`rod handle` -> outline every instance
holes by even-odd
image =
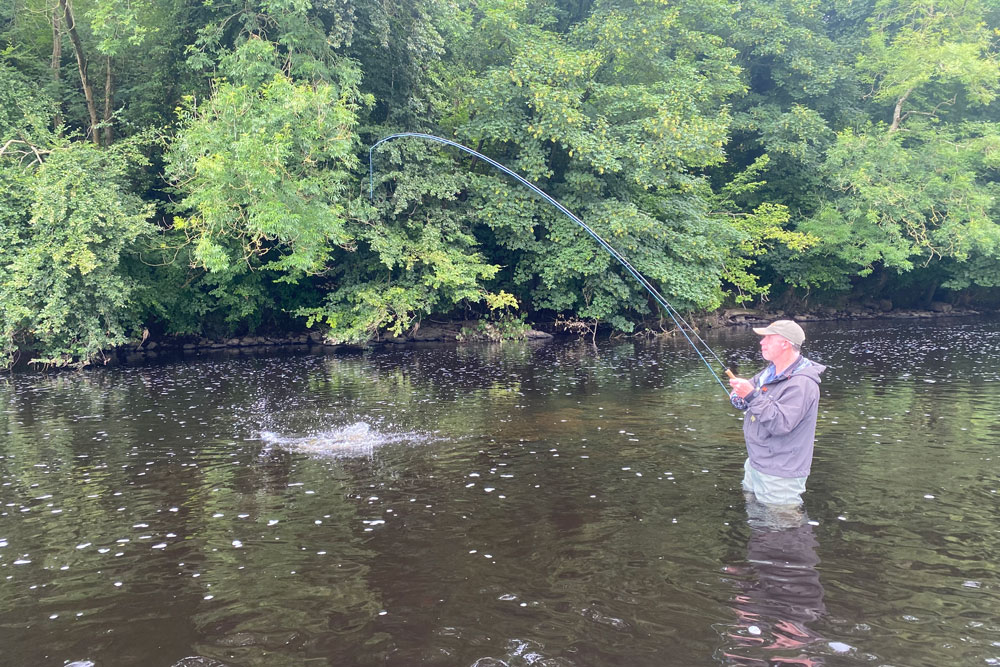
[[[732,370],[726,367],[725,372],[729,379],[735,379],[736,377]]]

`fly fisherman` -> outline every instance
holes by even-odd
[[[812,462],[818,407],[820,375],[827,368],[800,355],[800,347],[805,339],[804,330],[792,320],[778,320],[766,327],[753,329],[760,337],[761,355],[770,364],[750,379],[735,377],[730,379],[732,405],[744,412],[743,430],[748,454],[742,485],[746,493],[753,493],[758,501],[767,505],[800,506]]]

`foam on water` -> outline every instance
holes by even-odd
[[[269,447],[276,447],[286,450],[324,456],[341,457],[351,457],[371,455],[375,448],[386,444],[404,441],[415,442],[425,440],[425,435],[409,432],[398,433],[377,431],[365,422],[357,422],[352,424],[331,430],[320,431],[306,436],[289,436],[269,431],[260,432],[259,437]]]

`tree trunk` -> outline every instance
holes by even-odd
[[[104,114],[103,118],[104,126],[104,146],[110,146],[113,141],[113,134],[112,117],[114,105],[113,98],[114,94],[112,68],[111,57],[107,55],[106,64],[105,95],[104,100]]]
[[[904,117],[901,110],[903,105],[909,96],[913,91],[912,87],[901,97],[897,101],[894,109],[893,120],[889,130],[890,134],[898,130],[901,123]]]
[[[91,124],[90,133],[94,144],[100,146],[100,139],[97,128],[98,122],[98,116],[92,88],[87,77],[87,63],[80,38],[76,30],[75,22],[69,0],[58,0],[59,6],[63,11],[63,20],[73,45]]]
[[[878,277],[873,296],[876,298],[880,298],[889,276],[888,272],[883,265],[878,268]]]
[[[934,297],[938,288],[938,281],[932,281],[925,294],[924,301],[924,308],[930,308],[931,303],[934,301]]]
[[[52,16],[53,38],[53,42],[51,62],[52,75],[58,89],[61,77],[62,37],[61,24],[59,11],[59,7],[54,7]],[[57,110],[53,119],[53,125],[57,130],[62,124],[62,117],[61,110]]]

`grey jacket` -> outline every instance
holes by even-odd
[[[744,398],[731,394],[733,406],[745,411],[743,428],[750,464],[753,468],[763,473],[780,477],[808,477],[812,461],[818,408],[820,374],[827,370],[824,366],[801,357],[783,373],[767,384],[761,384],[767,368],[759,372],[751,379],[756,389]]]

